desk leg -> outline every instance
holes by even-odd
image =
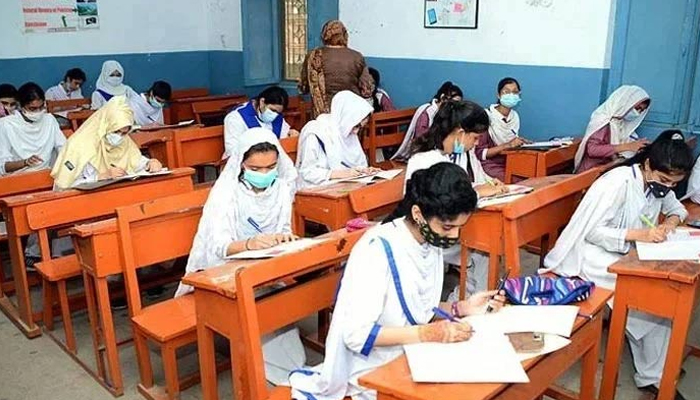
[[[293,227],[295,234],[302,238],[305,237],[305,220],[303,216],[295,212],[294,213],[294,223],[295,227]]]
[[[17,308],[13,305],[9,298],[3,297],[0,302],[0,307],[12,322],[29,338],[33,338],[41,335],[39,327],[34,323],[32,306],[30,296],[30,290],[26,268],[24,260],[24,253],[21,238],[16,235],[9,235],[8,245],[10,253],[15,291],[17,299]],[[12,227],[8,226],[8,230]]]
[[[625,283],[623,278],[618,278],[616,287],[615,300],[611,320],[603,370],[599,400],[614,400],[619,370],[621,355],[625,337],[625,329],[628,311],[627,302],[628,297],[627,293],[630,289]]]
[[[489,266],[488,283],[487,290],[495,290],[497,287],[499,276],[499,268],[500,264],[499,259],[500,255],[494,251],[489,252]]]
[[[198,349],[199,363],[203,400],[213,400],[218,399],[218,387],[216,365],[216,360],[214,342],[214,332],[202,323],[198,321],[197,325]]]
[[[459,289],[459,300],[464,300],[466,297],[466,289],[467,271],[467,267],[469,262],[471,251],[467,247],[462,244],[461,246],[460,261],[460,266]]]
[[[97,310],[94,279],[91,275],[84,271],[83,270],[83,275],[87,306],[88,310],[88,316],[91,328],[91,332],[94,352],[96,360],[96,364],[99,377],[104,380],[105,376],[105,367],[100,350],[102,342]]]
[[[103,333],[105,351],[107,359],[107,363],[109,371],[109,383],[114,389],[119,394],[123,393],[123,384],[116,341],[116,334],[115,334],[108,288],[108,283],[106,278],[96,278],[96,288],[97,302],[100,315],[102,333]]]
[[[506,221],[504,225],[504,248],[505,267],[511,269],[510,276],[513,277],[520,277],[520,259],[518,233],[517,227],[515,221]]]
[[[695,287],[692,285],[680,285],[680,293],[674,314],[672,325],[672,330],[670,340],[659,390],[658,400],[672,400],[675,396],[675,392],[678,378],[683,361],[688,332],[692,321],[693,311],[695,300]]]
[[[580,390],[579,399],[595,399],[595,384],[598,365],[599,349],[602,338],[602,313],[598,313],[590,323],[596,324],[595,331],[596,339],[594,343],[582,357],[582,369],[580,381]]]

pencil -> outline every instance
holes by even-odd
[[[640,217],[641,221],[651,229],[657,228],[656,227],[654,224],[646,215],[642,214]]]
[[[510,269],[506,269],[504,276],[501,279],[498,286],[497,290],[497,294],[504,289],[505,283],[510,273]],[[485,312],[489,313],[493,312],[493,307],[490,303]],[[493,300],[495,296],[491,298]]]

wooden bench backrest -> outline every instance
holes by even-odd
[[[291,158],[294,163],[296,160],[298,149],[298,144],[299,136],[289,137],[280,140],[280,144],[289,157]]]
[[[342,272],[339,268],[332,267],[329,272],[302,283],[290,286],[257,300],[254,292],[256,288],[281,281],[286,277],[297,276],[303,273],[346,260],[351,250],[364,231],[349,232],[312,248],[299,252],[263,261],[237,271],[236,276],[236,290],[239,312],[242,323],[242,351],[238,352],[245,360],[248,381],[246,383],[251,400],[268,400],[269,394],[266,383],[262,350],[261,335],[268,333],[302,319],[307,316],[329,307],[333,304]],[[280,306],[284,304],[282,312]]]
[[[390,213],[398,204],[403,198],[404,175],[402,174],[389,181],[382,181],[350,192],[348,196],[353,211],[361,217],[367,219]]]
[[[374,113],[371,115],[368,126],[367,134],[363,139],[363,147],[367,152],[369,162],[371,166],[378,166],[376,154],[376,150],[387,147],[400,146],[403,141],[406,132],[416,110],[416,108],[408,109]]]
[[[288,105],[284,112],[284,117],[287,122],[291,128],[300,131],[307,122],[307,115],[306,104],[301,96],[290,96],[289,99]]]
[[[224,153],[224,147],[223,126],[216,126],[200,128],[173,130],[173,139],[176,163],[176,167],[189,167],[219,161]]]
[[[54,113],[64,111],[73,110],[87,106],[91,106],[91,98],[83,98],[81,99],[59,100],[47,100],[46,103],[48,113]]]
[[[79,111],[75,111],[67,113],[67,118],[70,122],[72,128],[74,132],[78,130],[78,128],[96,111],[92,110],[81,110]]]
[[[24,194],[41,191],[50,190],[53,188],[53,179],[50,175],[50,170],[47,169],[38,171],[15,173],[0,177],[0,198],[11,196]]]
[[[179,89],[173,90],[171,96],[171,100],[177,100],[185,98],[204,97],[209,95],[209,90],[206,88],[187,88],[185,89]]]
[[[128,293],[128,300],[132,316],[138,315],[142,308],[139,286],[136,272],[138,268],[188,255],[197,231],[203,208],[210,190],[206,189],[157,199],[143,203],[117,208],[116,212],[117,218],[118,235],[126,285]],[[150,246],[137,246],[133,244],[147,242]]]
[[[247,100],[247,96],[241,95],[235,95],[231,96],[224,96],[216,98],[204,98],[200,101],[193,101],[191,105],[195,120],[197,124],[202,124],[210,120],[221,120],[221,122],[216,125],[223,124],[223,117],[234,108]]]

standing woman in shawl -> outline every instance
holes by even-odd
[[[161,163],[155,159],[149,159],[142,155],[138,147],[128,135],[134,122],[133,111],[129,108],[126,98],[122,96],[116,96],[103,107],[92,115],[68,140],[60,153],[51,173],[54,180],[54,189],[66,189],[84,183],[113,178],[142,171],[158,171],[162,169]]]
[[[248,250],[257,250],[269,248],[281,243],[296,239],[291,230],[293,194],[291,190],[296,173],[294,166],[271,130],[259,127],[245,132],[238,142],[238,147],[228,161],[224,170],[212,188],[203,210],[186,268],[186,275],[200,270],[224,264],[228,256]],[[288,374],[293,370],[302,367],[305,361],[304,351],[297,329],[285,329],[265,337],[263,348],[267,378],[275,384],[286,384]],[[175,296],[182,296],[193,291],[190,286],[180,284]],[[283,178],[288,175],[292,180]]]
[[[323,184],[332,179],[342,179],[374,172],[375,168],[368,168],[368,163],[358,135],[361,130],[369,122],[369,116],[373,109],[369,103],[359,96],[349,91],[342,91],[333,98],[330,113],[321,115],[306,124],[301,132],[298,150],[297,165],[299,172],[299,188]]]
[[[303,64],[298,88],[301,94],[310,93],[313,104],[313,117],[330,112],[331,101],[336,93],[348,90],[371,101],[374,85],[362,54],[354,50],[348,48],[348,33],[344,25],[339,20],[332,20],[325,23],[321,33],[323,46],[312,50],[308,53]]]
[[[98,110],[103,106],[114,96],[122,96],[130,97],[139,95],[130,87],[123,84],[124,76],[124,70],[120,63],[114,60],[108,60],[103,63],[101,73],[96,83],[96,89],[92,95],[92,110]]]
[[[612,93],[607,100],[593,112],[584,137],[577,151],[575,158],[575,172],[580,173],[592,168],[609,163],[619,156],[629,158],[650,142],[646,139],[639,139],[635,131],[640,125],[647,114],[650,106],[650,97],[642,88],[632,85],[623,85]]]
[[[19,112],[15,112],[4,118],[0,119],[0,176],[23,170],[37,170],[51,167],[59,151],[65,145],[66,140],[55,117],[46,113],[44,92],[37,84],[30,82],[21,86],[18,93],[20,107]]]

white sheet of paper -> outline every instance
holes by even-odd
[[[7,235],[7,232],[6,221],[0,221],[0,235]]]
[[[506,197],[490,198],[479,199],[477,206],[477,208],[482,208],[495,205],[509,203],[519,199],[525,196],[525,194],[521,194],[519,195],[514,195]]]
[[[540,142],[535,142],[521,145],[520,148],[527,149],[527,148],[550,147],[560,147],[565,144],[564,143],[559,141],[544,141]]]
[[[324,241],[324,239],[313,239],[306,238],[295,241],[284,243],[271,248],[260,250],[253,250],[237,253],[225,258],[227,259],[262,259],[271,258],[299,251]]]
[[[579,310],[579,306],[508,306],[495,313],[470,316],[464,319],[471,324],[474,330],[478,332],[505,333],[532,332],[548,333],[566,337],[570,336]]]
[[[179,126],[191,125],[192,124],[196,121],[194,120],[189,120],[185,121],[182,121],[177,124]]]
[[[636,242],[639,259],[648,261],[655,260],[700,260],[700,234],[700,230],[695,229],[679,228],[677,231],[669,235],[666,241],[661,243],[652,243]]]
[[[571,343],[571,340],[562,337],[557,335],[551,334],[545,334],[544,343],[544,348],[539,351],[531,353],[516,353],[520,361],[524,361],[533,358],[543,355],[548,354],[561,349],[565,347]]]
[[[156,176],[172,174],[173,171],[166,169],[168,168],[163,168],[162,170],[155,172],[151,172],[144,170],[139,171],[132,174],[125,175],[122,179],[129,179],[147,176]]]
[[[391,170],[384,170],[372,175],[363,175],[356,177],[334,180],[333,179],[333,183],[350,181],[353,182],[358,182],[368,184],[380,179],[390,180],[402,173],[403,169],[393,169]]]
[[[522,366],[519,358],[508,339],[503,335],[495,335],[476,332],[468,341],[448,344],[438,343],[421,343],[404,346],[413,381],[418,382],[441,383],[528,383],[529,379]]]

